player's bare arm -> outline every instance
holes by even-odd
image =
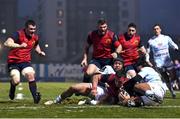
[[[122,50],[122,46],[120,44],[116,49],[116,51],[111,54],[113,58],[117,58],[119,54],[120,54]]]
[[[144,46],[143,46],[139,48],[139,51],[144,54],[146,58],[146,62],[147,62],[149,66],[153,67],[153,65],[150,61],[149,58],[150,60],[149,53],[150,51],[149,50],[151,49],[147,48],[147,51]]]
[[[42,51],[39,45],[39,43],[35,48],[35,50],[39,55],[44,56],[46,55],[45,52]]]
[[[4,46],[11,48],[23,48],[27,47],[27,44],[25,43],[19,44],[15,43],[13,39],[12,38],[8,38],[4,43]]]
[[[83,59],[81,63],[81,66],[84,66],[82,67],[87,66],[88,62],[87,64],[88,60],[89,49],[91,45],[88,44],[88,42],[85,46],[84,52],[83,55]]]

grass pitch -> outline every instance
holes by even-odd
[[[16,99],[12,101],[8,99],[9,83],[0,83],[0,118],[179,118],[180,116],[180,94],[178,90],[177,93],[177,98],[175,99],[171,99],[169,92],[168,92],[162,105],[161,106],[153,107],[148,107],[132,108],[124,107],[117,105],[103,105],[93,106],[87,105],[79,106],[78,107],[77,102],[81,99],[86,97],[78,96],[73,96],[65,101],[61,104],[57,105],[45,106],[44,103],[45,101],[53,99],[60,93],[69,87],[73,83],[48,83],[50,82],[43,83],[41,82],[37,84],[38,88],[42,95],[42,99],[40,103],[41,104],[34,104],[30,92],[29,93],[28,83],[22,83],[22,85],[17,87],[16,94],[18,93],[22,93],[24,98],[21,100]],[[23,90],[17,90],[20,89],[19,87],[23,88]]]

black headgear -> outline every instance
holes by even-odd
[[[123,63],[124,65],[124,60],[120,57],[115,58],[113,60],[113,65],[115,61],[119,61]]]
[[[124,76],[125,72],[124,73],[124,68],[123,68],[120,70],[116,71],[116,75],[119,77],[120,77]],[[119,58],[115,58],[113,61],[113,63],[114,65],[115,61],[120,61],[124,66],[124,61],[121,57],[117,57]]]

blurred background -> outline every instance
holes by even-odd
[[[72,71],[66,71],[67,75],[73,74],[81,77],[80,71],[78,71],[82,69],[79,65],[82,59],[83,48],[88,32],[92,30],[96,29],[96,23],[99,18],[106,18],[109,24],[109,28],[118,34],[127,31],[127,25],[131,22],[136,23],[138,28],[138,34],[140,34],[143,42],[146,47],[147,41],[152,35],[152,26],[156,23],[162,24],[163,33],[171,36],[174,42],[176,42],[179,46],[180,42],[180,6],[179,8],[180,0],[0,0],[0,61],[1,65],[0,74],[1,75],[6,72],[5,67],[7,56],[7,49],[2,45],[6,38],[20,28],[24,27],[24,22],[28,19],[32,19],[36,21],[38,27],[37,32],[40,38],[40,45],[45,52],[47,56],[44,58],[40,58],[35,54],[32,55],[33,59],[32,61],[36,67],[39,77],[47,77],[54,76],[53,72],[56,72],[57,77],[61,77],[64,70],[68,67]],[[175,59],[179,57],[179,54],[173,54],[173,51],[171,56]]]

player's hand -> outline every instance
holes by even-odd
[[[45,56],[46,55],[45,52],[42,51],[38,54],[41,56]]]
[[[20,43],[20,47],[23,48],[27,47],[27,44],[26,43],[22,43],[21,45]]]
[[[83,59],[85,60],[82,60],[81,65],[83,67],[87,66],[87,60]]]
[[[151,62],[147,61],[145,62],[151,67],[153,67],[153,64]]]
[[[96,97],[97,93],[97,89],[92,89],[90,94],[91,94],[92,97]]]
[[[119,55],[115,52],[114,52],[111,54],[113,58],[117,58],[118,56]]]

